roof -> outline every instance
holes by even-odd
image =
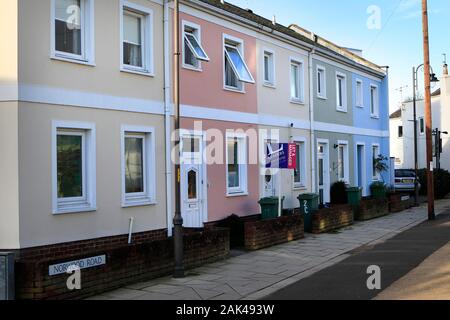
[[[360,66],[368,68],[376,73],[385,75],[384,70],[379,66],[353,53],[348,50],[338,46],[331,42],[323,38],[317,36],[313,33],[296,25],[292,25],[288,27],[278,23],[273,24],[273,21],[256,14],[251,9],[244,9],[238,6],[218,0],[190,0],[191,3],[199,2],[221,9],[257,24],[261,27],[269,28],[270,30],[274,30],[290,37],[301,41],[310,46],[313,46],[338,56],[342,59],[347,59]]]
[[[440,96],[441,94],[441,89],[440,88],[436,90],[430,95],[434,97],[435,96]]]
[[[390,119],[392,119],[401,118],[402,112],[402,111],[403,110],[399,109],[390,115]]]

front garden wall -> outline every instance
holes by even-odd
[[[303,215],[297,214],[292,214],[294,215],[280,217],[276,219],[268,220],[249,221],[245,223],[245,248],[248,250],[257,250],[292,241],[300,239],[304,237],[304,224]]]
[[[373,219],[384,216],[389,214],[389,209],[388,202],[383,199],[366,199],[361,201],[359,205],[355,207],[355,220],[362,221]]]
[[[316,234],[329,232],[346,226],[352,225],[354,220],[353,215],[353,209],[351,205],[335,205],[330,208],[325,208],[321,209],[314,214],[313,213],[312,229],[312,233]]]

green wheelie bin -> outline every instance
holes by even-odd
[[[319,201],[319,196],[318,194],[310,193],[305,193],[307,194],[302,194],[298,196],[298,199],[300,203],[300,210],[301,212],[304,216],[304,220],[305,232],[311,232],[312,230],[312,215],[316,212],[318,211]]]
[[[362,188],[358,187],[349,187],[351,188],[347,188],[347,196],[348,204],[353,205],[351,206],[356,206],[360,204],[362,197]]]
[[[265,220],[269,220],[278,218],[278,197],[265,197],[267,198],[263,198],[257,203],[259,203],[261,207],[262,219]],[[285,197],[282,197],[281,207],[283,210],[283,204]]]

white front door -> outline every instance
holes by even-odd
[[[181,202],[183,222],[183,226],[187,228],[203,228],[204,218],[206,211],[206,190],[205,185],[206,165],[203,160],[202,156],[203,144],[203,137],[200,135],[183,135],[181,141],[182,156],[181,159]]]
[[[365,165],[365,146],[361,144],[357,144],[357,175],[358,187],[362,188],[363,192],[361,193],[365,196],[367,193],[365,189],[366,189],[366,185],[365,170],[366,166]]]
[[[328,143],[318,143],[318,176],[319,196],[319,200],[320,204],[325,204],[330,202],[330,181],[329,162],[328,147]]]

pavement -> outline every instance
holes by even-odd
[[[427,220],[426,205],[366,222],[358,222],[337,232],[318,235],[307,234],[304,239],[254,252],[233,252],[229,259],[211,264],[189,271],[184,279],[175,279],[171,277],[162,278],[127,286],[89,299],[96,300],[256,300],[269,297],[273,299],[283,298],[291,300],[303,298],[310,299],[318,295],[306,294],[299,282],[317,279],[309,284],[310,288],[319,288],[323,292],[330,291],[327,286],[334,282],[327,281],[340,278],[331,274],[324,278],[317,278],[318,274],[324,275],[324,270],[335,267],[342,267],[346,260],[367,252],[370,248],[385,244],[387,240],[400,236],[406,231],[412,229]],[[390,285],[416,267],[435,251],[446,244],[450,239],[433,247],[428,245],[428,250],[419,242],[416,248],[410,249],[415,251],[422,247],[417,259],[409,262],[403,269],[391,276],[382,271],[383,285]],[[440,216],[439,221],[448,216],[445,212],[450,211],[450,200],[436,201],[436,213]],[[393,249],[389,256],[392,261],[387,261],[382,265],[394,265],[405,258],[401,255],[403,248],[397,250]],[[368,276],[365,269],[362,275],[342,271],[342,276],[350,282],[359,276],[364,286]],[[374,298],[380,291],[356,295],[357,298]],[[380,263],[375,259],[372,264]],[[292,293],[282,290],[294,290]],[[360,267],[367,267],[366,262]],[[449,230],[443,227],[449,235]],[[418,232],[417,237],[423,236]]]

